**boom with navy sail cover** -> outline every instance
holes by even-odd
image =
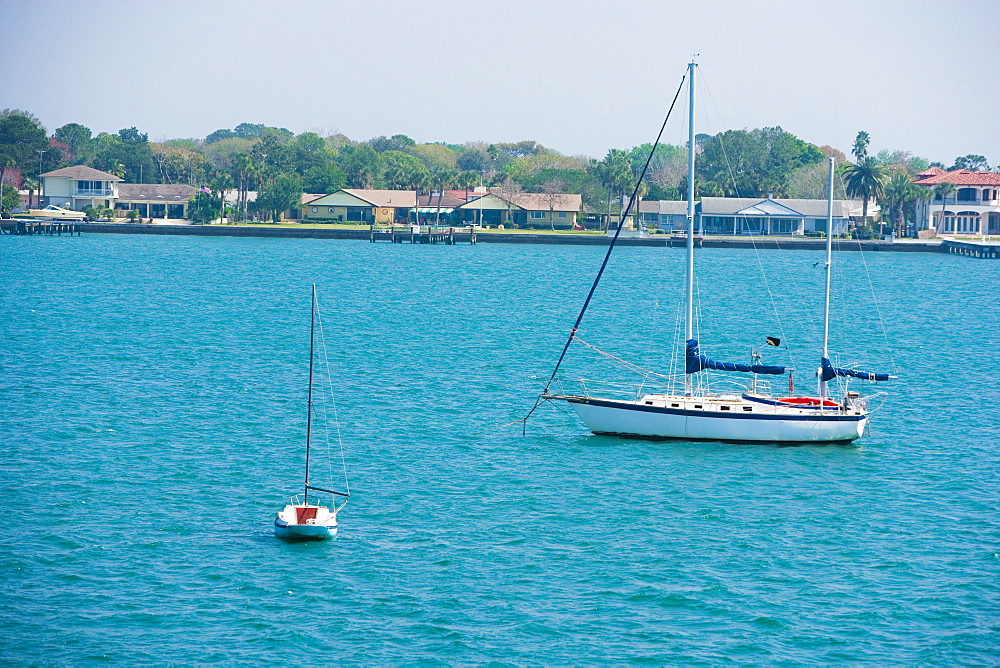
[[[686,342],[685,357],[685,373],[690,374],[698,372],[704,369],[710,369],[760,374],[780,375],[785,373],[785,366],[759,365],[748,365],[736,363],[714,361],[699,353],[699,345],[697,339],[690,339]]]
[[[879,373],[865,372],[835,367],[829,358],[824,357],[822,360],[822,368],[821,377],[822,381],[827,382],[838,376],[851,377],[872,381],[886,381],[890,379],[890,375],[885,373]]]

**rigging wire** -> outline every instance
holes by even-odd
[[[333,421],[339,448],[346,494],[349,500],[350,490],[346,467],[346,461],[342,439],[338,409],[330,372],[331,368],[325,336],[321,311],[317,299],[316,312],[323,360],[326,370],[326,380],[327,390],[333,413]],[[329,427],[330,419],[324,419],[324,426],[327,442],[329,460]],[[325,413],[325,401],[324,403],[324,415]],[[330,467],[332,471],[332,461]]]
[[[682,78],[643,168],[637,179],[628,203],[620,218],[615,234],[610,243],[604,259],[558,359],[554,368],[542,392],[536,399],[535,403],[524,418],[511,424],[519,422],[525,423],[543,401],[543,397],[548,391],[573,341],[610,259],[613,250],[624,226],[624,222],[637,200],[639,189],[662,137],[668,121],[687,77],[686,73]]]

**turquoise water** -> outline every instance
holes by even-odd
[[[163,663],[403,664],[777,663],[997,663],[1000,628],[997,402],[1000,263],[933,254],[838,253],[832,335],[840,359],[898,373],[867,437],[853,445],[783,447],[700,442],[653,442],[590,435],[565,407],[545,406],[526,425],[502,426],[523,417],[547,377],[603,254],[602,248],[493,245],[443,247],[321,241],[91,235],[76,238],[0,237],[0,497],[8,520],[0,544],[0,662],[16,664]],[[739,360],[766,335],[781,334],[790,349],[769,351],[767,360],[795,365],[798,385],[808,388],[817,353],[822,253],[707,250],[699,258],[702,346],[709,356]],[[353,497],[333,542],[291,545],[273,539],[272,516],[301,483],[309,299],[309,283],[319,286]],[[667,368],[676,333],[682,250],[634,248],[617,253],[581,334],[588,343],[646,366]],[[618,368],[574,346],[565,375],[611,378]]]

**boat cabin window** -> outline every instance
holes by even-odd
[[[723,406],[722,405],[721,410],[726,411],[730,410],[730,406]]]
[[[677,403],[673,403],[672,402],[671,407],[679,407],[679,404]]]
[[[751,412],[752,411],[752,407],[750,406],[745,406],[744,405],[743,410],[747,412]]]
[[[693,406],[695,407],[693,408],[698,409],[702,409],[703,407],[703,405],[697,404]]]
[[[653,403],[652,401],[646,401],[645,404],[650,406],[654,404]]]

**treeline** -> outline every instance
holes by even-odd
[[[507,192],[567,192],[581,194],[586,212],[618,212],[622,199],[630,194],[651,150],[648,144],[625,149],[612,149],[600,160],[582,156],[568,156],[530,140],[489,144],[484,142],[419,144],[402,133],[358,142],[340,134],[324,137],[310,131],[297,135],[284,128],[247,123],[213,132],[203,139],[178,139],[155,143],[135,127],[94,135],[91,129],[75,122],[61,126],[50,135],[30,112],[8,109],[0,113],[0,182],[36,190],[40,173],[71,165],[87,165],[120,177],[127,183],[183,183],[205,189],[191,209],[194,216],[217,216],[223,191],[237,190],[240,204],[234,214],[280,215],[281,211],[298,206],[302,193],[326,194],[342,188],[414,189],[422,193],[479,186],[501,187]],[[696,190],[699,196],[723,196],[817,198],[826,197],[826,156],[835,156],[844,170],[849,166],[846,156],[832,147],[812,145],[777,127],[697,135]],[[652,159],[639,195],[647,199],[682,199],[686,193],[687,147],[660,144]],[[911,177],[932,164],[905,151],[883,152],[869,158],[885,169]],[[988,168],[982,156],[966,156],[955,162],[975,167]],[[248,191],[258,191],[255,203],[247,202]]]

